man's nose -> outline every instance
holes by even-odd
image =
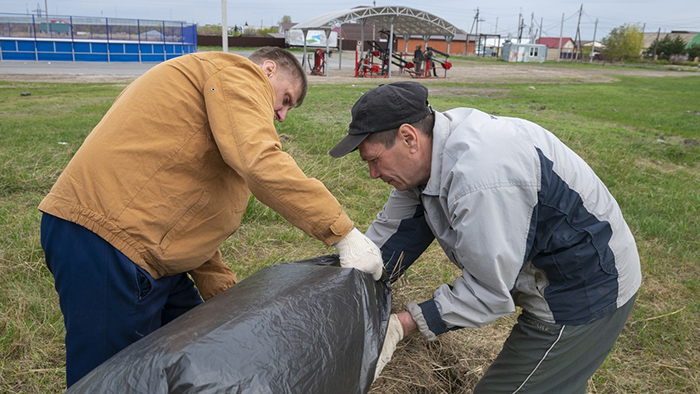
[[[375,165],[370,163],[369,165],[369,169],[370,177],[373,179],[380,177],[380,172],[377,170]]]
[[[288,110],[285,108],[282,109],[277,111],[276,112],[276,119],[280,122],[284,122]]]

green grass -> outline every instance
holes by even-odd
[[[581,83],[519,84],[464,84],[450,81],[430,82],[431,103],[438,111],[460,106],[475,107],[500,116],[514,116],[529,119],[550,129],[591,165],[619,202],[637,240],[645,278],[629,323],[609,358],[593,378],[589,388],[596,393],[700,392],[700,240],[700,145],[700,78],[690,76],[669,78],[621,77],[618,83]],[[63,323],[51,276],[45,266],[39,242],[39,213],[35,208],[90,131],[124,86],[113,84],[57,84],[0,82],[0,363],[0,393],[62,393],[64,377]],[[326,153],[345,133],[350,119],[349,109],[360,95],[377,84],[360,81],[356,83],[312,84],[303,107],[291,111],[286,122],[278,125],[278,132],[286,135],[282,144],[307,174],[325,183],[362,230],[369,225],[391,188],[368,177],[367,169],[355,154],[332,160]],[[221,246],[225,261],[243,278],[267,265],[335,252],[286,223],[280,216],[251,197],[241,229]],[[451,334],[444,341],[456,340],[462,352],[455,363],[468,364],[471,372],[487,366],[508,330],[509,319],[480,330],[462,330]],[[399,289],[411,300],[423,301],[442,282],[450,282],[456,273],[435,245],[409,271]],[[374,393],[394,393],[379,381]],[[395,360],[408,356],[409,349],[401,349]],[[402,392],[441,392],[413,388]],[[419,349],[436,347],[418,342]]]

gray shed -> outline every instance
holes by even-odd
[[[547,46],[542,44],[531,44],[507,42],[503,47],[502,60],[510,62],[536,62],[543,63],[547,58]]]

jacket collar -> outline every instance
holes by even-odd
[[[438,111],[434,111],[435,117],[435,122],[433,130],[432,143],[431,173],[427,184],[420,188],[421,194],[432,196],[438,196],[441,188],[442,180],[442,171],[443,157],[445,150],[445,145],[450,132],[450,123],[448,118]]]

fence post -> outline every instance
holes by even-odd
[[[34,38],[34,47],[35,57],[35,61],[38,61],[38,46],[36,30],[36,24],[35,17],[36,16],[32,15],[32,26]]]
[[[75,62],[75,46],[74,29],[73,18],[74,17],[70,16],[70,21],[71,41],[71,47],[72,57],[72,61]]]
[[[111,62],[110,50],[109,33],[109,27],[108,18],[105,18],[106,28],[106,39],[107,43],[106,45],[107,49],[106,51],[107,57],[107,61],[110,62]]]
[[[142,49],[140,37],[140,19],[137,19],[137,33],[138,45],[138,49],[139,63],[142,63]]]
[[[162,21],[162,29],[163,45],[163,50],[164,54],[163,57],[163,61],[166,61],[167,59],[166,36],[165,38],[165,21]]]

